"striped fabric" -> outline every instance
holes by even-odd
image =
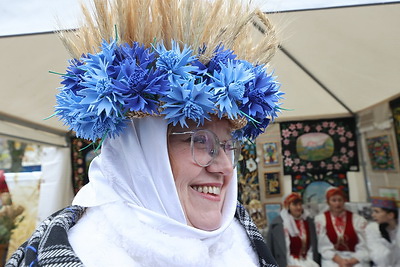
[[[260,266],[267,267],[278,267],[278,266],[269,249],[266,244],[264,239],[258,230],[257,226],[254,223],[249,215],[246,210],[239,201],[237,204],[236,212],[235,216],[244,227],[250,240],[254,250],[258,254]]]

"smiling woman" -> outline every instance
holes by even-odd
[[[89,168],[89,183],[78,192],[71,206],[58,212],[44,221],[30,239],[10,258],[9,265],[34,264],[105,266],[277,266],[261,235],[241,204],[237,202],[236,165],[240,151],[239,139],[255,139],[277,115],[281,94],[279,84],[267,71],[266,66],[276,47],[275,32],[266,15],[257,8],[236,0],[225,1],[181,0],[118,0],[112,1],[94,0],[94,10],[83,9],[87,23],[76,31],[62,34],[67,47],[76,56],[62,76],[62,88],[57,96],[56,115],[80,137],[96,142],[100,140],[101,154],[93,159]],[[251,32],[256,22],[264,27],[264,42],[252,41]]]
[[[174,135],[175,131],[185,131],[198,128],[194,125],[183,129],[178,126],[172,127],[169,137],[169,155],[173,174],[179,198],[189,224],[197,228],[210,231],[217,229],[221,226],[223,205],[227,192],[233,193],[235,192],[232,179],[235,156],[231,156],[241,147],[230,147],[226,148],[227,141],[231,140],[231,128],[228,120],[225,119],[221,120],[214,118],[214,120],[205,123],[202,130],[195,132],[196,138],[192,133],[191,142],[188,142],[188,134],[183,135]],[[208,156],[211,158],[207,166],[201,166],[196,159]],[[226,141],[221,147],[218,139]],[[207,138],[208,133],[212,133],[211,137]]]

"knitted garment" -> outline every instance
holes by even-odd
[[[29,240],[20,246],[14,253],[6,264],[6,267],[21,266],[69,266],[73,267],[78,266],[84,266],[73,250],[68,239],[68,230],[75,225],[84,213],[86,208],[79,206],[70,206],[51,215],[39,225]],[[238,204],[235,216],[245,229],[254,250],[257,254],[259,258],[260,266],[267,267],[278,267],[256,226],[252,221],[250,217],[242,205]]]

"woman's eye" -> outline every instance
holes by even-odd
[[[202,135],[197,135],[199,136],[194,137],[193,142],[196,144],[205,144],[207,141],[207,137]]]

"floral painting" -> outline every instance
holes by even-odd
[[[249,205],[250,201],[254,199],[260,200],[260,194],[258,174],[258,169],[256,149],[256,144],[248,140],[243,143],[241,154],[239,160],[237,169],[238,175],[238,184],[239,188],[238,197],[239,201],[246,206]]]
[[[278,144],[274,142],[268,142],[263,144],[263,155],[264,165],[267,166],[278,165],[279,163],[278,154],[279,156],[278,149]]]
[[[371,168],[376,171],[386,171],[395,170],[395,166],[394,163],[388,135],[382,135],[384,136],[379,136],[366,139],[367,146],[371,164]]]
[[[354,171],[359,171],[358,163],[357,144],[355,130],[355,120],[352,118],[345,118],[341,119],[319,120],[284,122],[280,124],[281,129],[282,151],[284,174],[307,173],[325,173],[331,171],[339,172]]]
[[[304,173],[292,174],[292,191],[300,193],[303,197],[303,201],[305,204],[310,203],[321,203],[325,202],[325,193],[327,188],[334,186],[342,189],[348,195],[349,191],[348,186],[348,182],[347,178],[346,173],[342,173],[328,172],[329,173],[318,174]]]

